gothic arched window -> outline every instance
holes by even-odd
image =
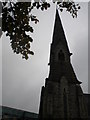
[[[58,54],[58,59],[61,61],[65,61],[65,57],[63,51],[61,49]]]

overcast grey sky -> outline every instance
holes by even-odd
[[[2,83],[3,81],[2,88],[2,95],[3,105],[22,109],[33,112],[38,112],[39,106],[40,94],[42,85],[44,85],[45,79],[47,76],[48,78],[49,69],[48,65],[50,52],[50,44],[52,41],[55,13],[55,7],[53,4],[48,10],[44,12],[36,10],[33,10],[33,14],[37,16],[40,21],[36,26],[33,22],[32,25],[35,30],[33,34],[31,34],[34,40],[35,41],[31,44],[32,48],[32,49],[35,53],[35,55],[30,57],[30,59],[26,61],[22,59],[20,55],[18,55],[14,54],[10,46],[10,42],[9,37],[5,37],[5,35],[2,36],[2,42],[3,40],[2,49]],[[78,18],[73,19],[71,15],[69,13],[65,12],[60,13],[62,22],[66,36],[68,44],[70,50],[73,54],[71,58],[71,62],[78,79],[83,82],[82,83],[82,87],[84,92],[87,93],[88,91],[88,3],[80,3],[81,7],[81,9],[78,14]]]

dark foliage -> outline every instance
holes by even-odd
[[[18,54],[20,53],[22,56],[22,58],[28,59],[30,53],[32,55],[34,54],[32,50],[31,52],[30,45],[30,44],[33,40],[31,36],[26,34],[28,33],[26,32],[30,32],[33,33],[33,28],[30,24],[31,21],[35,22],[35,24],[39,21],[36,16],[35,16],[31,14],[31,10],[35,8],[40,9],[43,11],[43,10],[47,10],[50,6],[50,4],[46,2],[32,2],[34,3],[28,2],[15,2],[17,3],[10,2],[6,3],[8,2],[2,2],[2,31],[5,32],[6,32],[6,36],[9,36],[11,41],[11,46],[13,51]],[[79,5],[74,3],[75,2],[57,2],[58,9],[60,9],[60,11],[63,11],[64,7],[66,10],[67,11],[71,13],[73,17],[77,17],[77,12],[79,8],[80,10],[80,6]]]
[[[73,18],[76,17],[77,17],[77,13],[80,8],[79,4],[75,4],[74,2],[66,2],[60,3],[62,2],[57,2],[58,5],[61,12],[62,12],[64,7],[66,10],[67,11],[71,14]]]

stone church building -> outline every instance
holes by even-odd
[[[81,83],[77,78],[74,72],[72,65],[70,61],[70,55],[71,57],[72,53],[70,53],[66,39],[61,22],[60,17],[57,10],[56,11],[56,15],[54,29],[53,38],[51,46],[50,55],[50,60],[49,64],[50,66],[50,70],[48,78],[46,78],[45,84],[46,85],[42,87],[41,94],[40,106],[39,110],[39,114],[33,113],[31,112],[18,109],[4,106],[0,106],[0,118],[3,118],[0,120],[79,120],[77,119],[84,120],[89,120],[90,118],[90,95],[88,94],[83,94],[83,92],[80,85]]]
[[[71,57],[72,53],[70,53],[67,42],[62,25],[58,11],[57,9],[56,11],[56,15],[54,28],[53,37],[51,45],[50,56],[50,60],[49,64],[50,66],[50,70],[48,78],[46,78],[45,84],[45,88],[43,85],[41,92],[41,97],[39,113],[39,120],[50,119],[59,119],[69,120],[76,119],[74,120],[81,119],[87,119],[88,117],[88,112],[86,103],[83,92],[80,85],[81,83],[77,78],[73,69],[72,65],[70,61],[70,55]]]

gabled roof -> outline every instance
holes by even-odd
[[[69,50],[66,39],[62,25],[58,11],[57,9],[56,11],[55,22],[54,26],[53,39],[52,43],[55,47],[59,42],[63,42],[61,43],[65,46],[69,53],[70,53]]]

